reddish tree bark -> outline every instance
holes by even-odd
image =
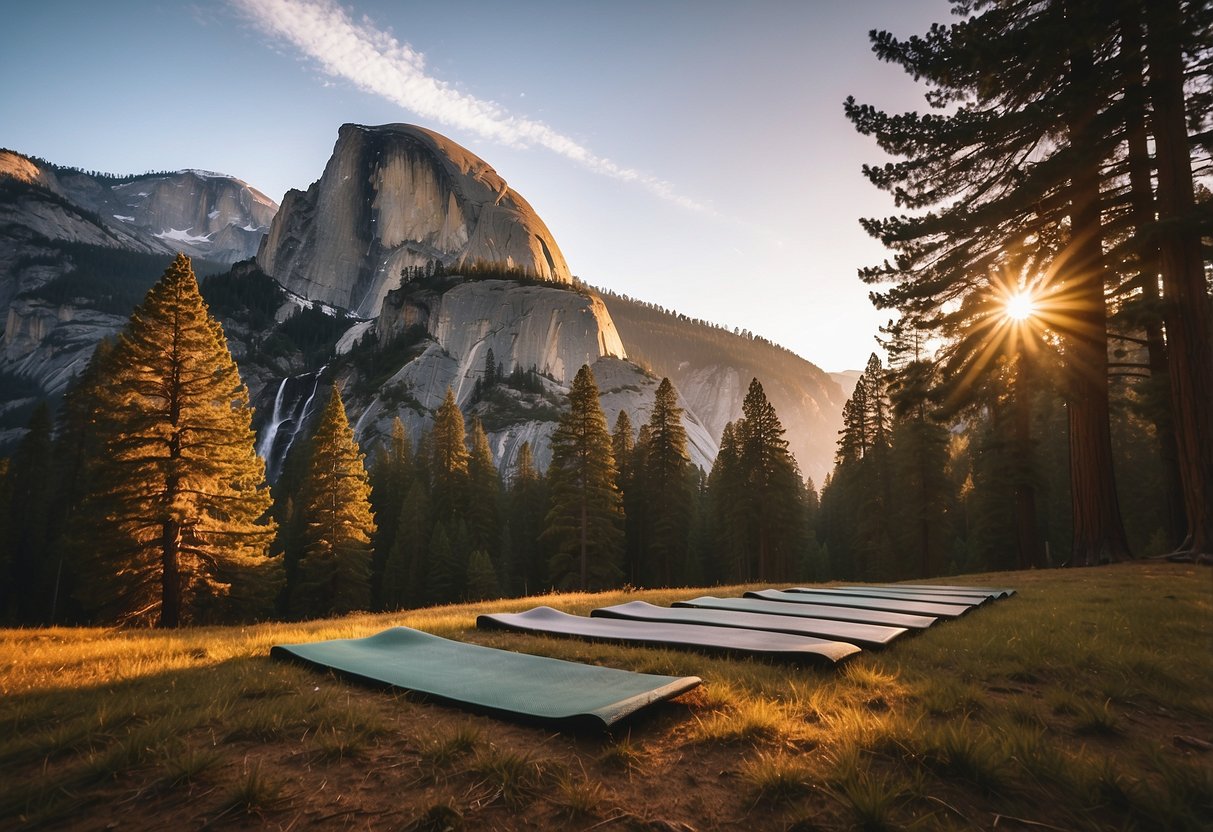
[[[1178,0],[1159,0],[1152,4],[1147,29],[1147,52],[1149,60],[1149,88],[1153,110],[1153,129],[1158,167],[1158,198],[1160,257],[1175,428],[1188,528],[1186,548],[1195,553],[1213,553],[1213,329],[1200,246],[1200,229],[1192,220],[1195,203],[1191,163],[1186,125],[1183,83],[1183,60],[1180,48],[1180,10]]]

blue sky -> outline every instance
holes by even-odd
[[[871,54],[866,32],[882,27],[904,37],[950,19],[947,0],[861,0],[617,2],[298,0],[219,0],[211,3],[69,2],[12,3],[0,32],[0,145],[63,164],[118,173],[196,167],[237,175],[278,201],[288,188],[306,188],[323,170],[341,123],[413,122],[443,133],[480,155],[531,203],[552,231],[574,273],[593,284],[770,338],[828,370],[862,368],[884,315],[872,309],[855,269],[881,261],[886,253],[858,225],[858,217],[894,214],[892,201],[862,178],[860,166],[884,159],[871,141],[856,134],[841,112],[847,94],[890,110],[924,109],[923,88]]]

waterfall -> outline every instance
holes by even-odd
[[[275,438],[280,427],[285,418],[282,413],[282,405],[288,378],[284,378],[281,382],[276,395],[270,420],[264,428],[264,434],[257,448],[258,455],[269,464],[269,456],[272,451]]]
[[[268,481],[274,482],[281,473],[284,462],[297,434],[311,414],[321,378],[326,366],[314,371],[282,379],[277,392],[270,418],[263,426],[263,432],[257,446],[257,452],[265,461]]]

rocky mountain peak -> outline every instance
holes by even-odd
[[[0,149],[0,177],[8,177],[27,184],[45,184],[40,168],[32,161],[21,154],[5,149]]]
[[[484,160],[446,137],[414,125],[392,124],[372,127],[347,123],[340,128],[334,150],[321,178],[305,191],[289,191],[257,256],[259,266],[293,293],[337,306],[367,319],[378,314],[387,293],[399,285],[403,269],[438,262],[449,268],[480,264],[519,269],[549,281],[571,283],[571,274],[552,235],[533,209]]]

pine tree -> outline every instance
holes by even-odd
[[[191,619],[196,599],[227,595],[234,581],[249,580],[266,567],[266,553],[275,528],[265,517],[270,504],[263,463],[255,453],[248,395],[226,345],[221,326],[208,315],[188,258],[180,254],[132,315],[111,356],[112,379],[102,392],[104,451],[89,482],[86,501],[93,504],[95,554],[80,566],[87,576],[77,588],[83,600],[100,619],[174,627]]]
[[[897,324],[884,329],[891,336],[886,345],[890,357],[889,386],[892,427],[887,467],[890,484],[888,509],[893,519],[893,547],[887,579],[931,576],[942,572],[955,548],[948,513],[955,500],[947,472],[949,433],[934,417],[928,401],[936,384],[936,365],[925,357],[919,334]],[[896,497],[891,483],[896,482]]]
[[[425,586],[426,590],[425,601],[429,603],[438,603],[449,602],[454,599],[454,557],[451,547],[450,537],[445,523],[435,523],[428,547],[430,557],[426,566]]]
[[[370,604],[371,539],[377,528],[370,504],[371,489],[364,459],[349,425],[338,387],[334,385],[311,440],[310,462],[300,495],[300,507],[305,526],[299,585],[293,594],[295,612],[308,616],[323,616],[368,609]]]
[[[487,391],[496,385],[501,380],[498,376],[496,359],[491,346],[486,352],[483,372],[482,377],[483,389]]]
[[[546,479],[536,470],[529,442],[523,442],[519,449],[508,493],[511,540],[517,553],[515,570],[517,574],[510,579],[510,585],[506,587],[511,593],[533,594],[548,586],[548,564],[547,543],[541,539],[549,502]]]
[[[708,516],[709,536],[713,543],[713,578],[718,582],[736,583],[748,578],[748,555],[746,551],[745,524],[743,501],[746,488],[734,422],[729,422],[723,427],[718,453],[707,481],[709,511]]]
[[[103,408],[102,395],[113,373],[112,356],[115,341],[107,339],[98,343],[85,369],[69,384],[59,416],[54,450],[56,490],[53,509],[52,544],[54,548],[56,582],[52,596],[53,620],[81,621],[86,618],[75,595],[79,579],[86,570],[81,568],[94,555],[93,533],[97,528],[86,501],[91,476],[103,456],[103,426],[107,419]]]
[[[885,581],[936,575],[942,572],[953,549],[953,543],[947,514],[953,498],[947,472],[948,433],[943,427],[927,419],[907,417],[894,423],[889,464],[897,483],[897,497],[894,503],[893,541],[894,549],[889,572],[881,576]]]
[[[742,406],[743,417],[734,427],[737,440],[739,465],[745,489],[741,497],[745,512],[745,539],[751,553],[746,577],[761,580],[777,580],[789,578],[798,542],[798,504],[801,485],[794,461],[788,450],[783,428],[759,381],[753,378]]]
[[[45,403],[41,403],[30,418],[27,432],[17,447],[10,462],[5,484],[8,500],[0,504],[0,511],[7,513],[6,534],[0,541],[8,567],[4,572],[4,586],[0,613],[9,610],[9,619],[21,624],[42,624],[51,622],[52,602],[56,576],[50,544],[52,503],[54,490],[52,475],[54,470],[51,415]]]
[[[649,502],[646,517],[647,568],[645,572],[653,586],[672,586],[687,563],[693,493],[686,432],[682,422],[682,410],[677,403],[677,394],[668,378],[663,378],[656,392],[653,410],[648,423],[649,436],[643,469],[637,473],[644,483],[644,493],[661,496]]]
[[[616,483],[616,470],[611,451],[611,439],[599,400],[599,392],[590,367],[584,364],[574,379],[569,392],[570,411],[562,417],[552,439],[552,460],[549,470],[551,503],[545,535],[557,548],[551,562],[551,576],[556,587],[586,590],[616,586],[621,578],[622,516],[620,495]]]
[[[499,556],[499,546],[501,538],[501,520],[500,505],[502,498],[502,485],[482,423],[477,417],[473,422],[470,438],[471,448],[468,459],[467,500],[466,514],[473,545],[492,556]]]
[[[824,581],[831,578],[827,560],[819,538],[819,530],[821,522],[821,513],[820,496],[812,479],[806,477],[802,496],[804,510],[806,541],[797,575],[805,581]]]
[[[415,477],[409,486],[400,510],[397,531],[385,562],[382,583],[382,602],[385,609],[393,609],[420,606],[428,595],[425,585],[431,530],[428,491],[419,477]]]
[[[470,554],[467,570],[466,582],[467,590],[467,599],[471,601],[481,601],[500,597],[500,591],[496,572],[492,561],[488,553],[482,549],[476,549]]]
[[[635,586],[642,585],[641,572],[643,561],[643,503],[645,499],[642,480],[637,467],[636,440],[631,419],[626,410],[621,409],[617,416],[612,436],[612,454],[615,460],[617,473],[616,484],[620,492],[625,519],[623,568],[627,582]]]
[[[450,521],[466,507],[466,492],[469,454],[466,443],[465,423],[452,389],[448,387],[444,400],[435,414],[433,428],[429,434],[431,491],[432,499],[431,505],[435,520]]]
[[[394,545],[406,492],[413,478],[414,471],[412,446],[402,421],[396,416],[392,423],[392,432],[388,444],[377,453],[371,472],[371,504],[376,523],[376,531],[372,541],[373,552],[372,573],[372,598],[377,609],[383,606],[382,584],[386,561]]]

